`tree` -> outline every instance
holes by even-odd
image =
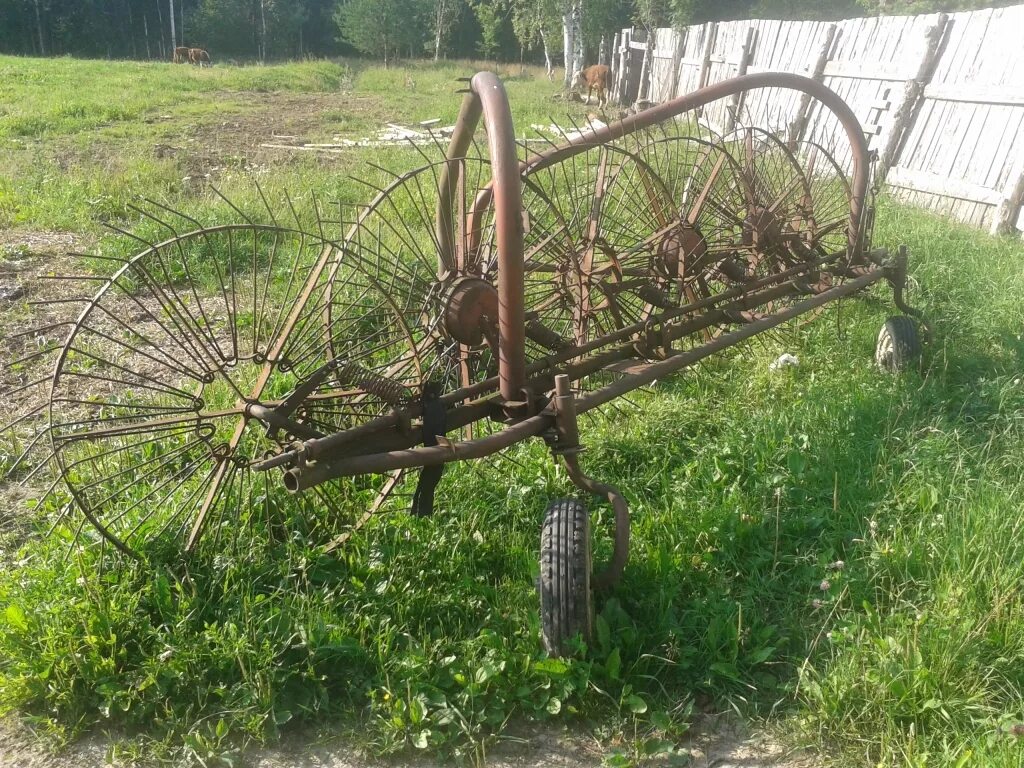
[[[168,0],[170,11],[170,37],[172,50],[174,50],[177,46],[175,23],[175,11],[174,0]]]
[[[422,50],[423,31],[425,27],[422,17],[423,5],[415,0],[344,0],[337,8],[334,18],[343,39],[365,54],[382,57],[386,66],[402,50]]]
[[[499,33],[503,20],[501,0],[476,0],[473,5],[473,10],[481,29],[481,38],[477,45],[478,51],[485,59],[496,58],[497,54],[500,49]]]
[[[543,49],[547,75],[550,80],[554,72],[550,41],[556,38],[560,23],[559,0],[510,0],[511,19],[514,34],[522,49],[528,49],[540,43]]]
[[[434,42],[433,55],[434,61],[439,61],[442,49],[458,17],[462,10],[463,0],[431,0],[432,10],[431,17]]]

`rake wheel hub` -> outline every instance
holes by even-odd
[[[445,326],[451,337],[463,344],[470,346],[480,346],[497,325],[499,300],[496,289],[485,280],[474,277],[461,277],[453,283],[446,297],[444,309]]]
[[[706,254],[708,249],[707,243],[701,232],[696,227],[681,223],[659,243],[657,251],[661,266],[665,275],[671,278],[685,278],[691,264]]]

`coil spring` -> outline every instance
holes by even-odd
[[[376,396],[391,406],[400,406],[409,398],[408,390],[399,382],[352,363],[341,363],[337,368],[337,375],[340,386],[348,388],[357,389]]]
[[[568,348],[572,346],[570,342],[560,336],[541,322],[535,318],[530,318],[526,324],[526,335],[533,341],[543,347],[551,351],[560,351]]]

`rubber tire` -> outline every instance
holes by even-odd
[[[881,328],[876,345],[875,360],[880,369],[893,373],[897,373],[916,366],[920,360],[922,349],[916,323],[908,316],[901,315],[889,318]]]
[[[590,520],[586,506],[576,499],[561,499],[550,502],[545,513],[541,538],[540,569],[539,587],[542,643],[549,656],[557,657],[569,654],[572,649],[571,641],[579,634],[588,642],[592,636],[593,616],[593,603],[590,584],[591,571]]]

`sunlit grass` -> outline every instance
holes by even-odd
[[[683,738],[695,698],[764,719],[795,743],[810,743],[836,765],[972,765],[1017,768],[1024,755],[1010,728],[1024,719],[1024,613],[1018,592],[1024,572],[1024,267],[1024,246],[886,202],[879,211],[876,244],[910,246],[913,302],[935,323],[923,374],[881,375],[870,363],[876,333],[892,310],[886,290],[833,306],[807,326],[783,329],[711,360],[582,425],[587,471],[624,489],[633,511],[633,556],[621,587],[599,600],[598,636],[589,652],[567,662],[546,660],[540,651],[535,589],[541,515],[547,500],[573,491],[540,442],[517,446],[498,466],[454,466],[445,473],[434,519],[411,519],[399,509],[372,521],[337,554],[325,555],[321,546],[339,523],[315,505],[295,516],[276,492],[238,510],[222,543],[211,535],[188,564],[145,567],[117,560],[96,546],[68,549],[81,520],[70,519],[24,545],[0,577],[0,711],[15,711],[43,733],[72,736],[97,727],[168,760],[231,758],[241,744],[273,740],[284,730],[310,723],[349,731],[355,743],[375,753],[423,749],[476,756],[510,717],[540,720],[583,716],[579,728],[601,722],[654,752]],[[130,212],[125,203],[142,193],[168,202],[209,223],[235,221],[239,215],[208,190],[180,186],[179,159],[156,159],[127,133],[105,176],[83,155],[63,174],[48,144],[0,149],[15,160],[0,179],[0,222],[95,232],[108,219],[158,239],[161,227]],[[216,89],[339,87],[392,100],[406,120],[453,116],[458,101],[447,89],[462,66],[414,68],[412,91],[402,70],[363,69],[321,64],[310,70],[162,70],[152,77],[215,78]],[[309,225],[313,200],[365,201],[369,190],[345,177],[366,155],[356,152],[340,159],[287,158],[260,179],[269,199],[281,201],[286,188]],[[508,84],[525,123],[546,112],[548,82],[513,80]],[[217,181],[241,209],[255,215],[263,205],[247,173],[236,172]],[[356,516],[373,496],[363,481],[342,485],[346,513]],[[63,61],[32,64],[44,84],[66,69],[109,65]],[[374,160],[394,169],[419,164],[410,150],[394,150]],[[598,557],[609,553],[609,512],[597,506]],[[93,117],[65,115],[60,125],[87,137]],[[772,372],[768,364],[784,351],[798,355],[801,365]],[[56,503],[31,518],[41,535],[55,520]],[[125,253],[139,245],[108,237],[102,247]]]

